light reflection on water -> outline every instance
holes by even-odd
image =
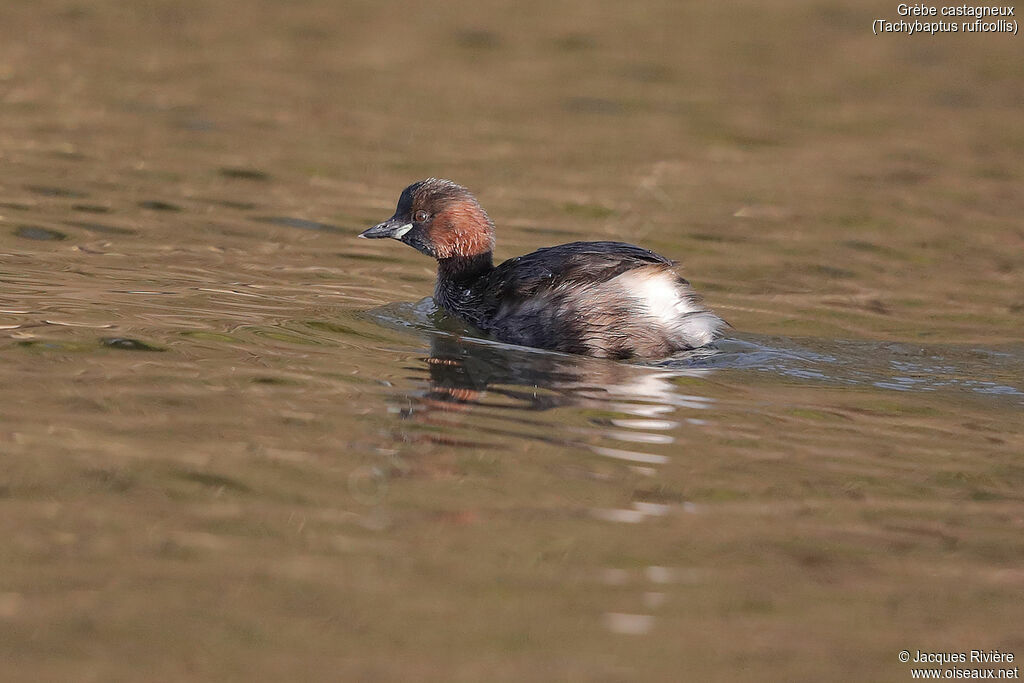
[[[1024,406],[1024,393],[1010,383],[1021,381],[1022,350],[1014,346],[999,350],[883,343],[755,337],[749,334],[719,341],[714,347],[645,366],[611,363],[510,346],[466,335],[460,324],[435,309],[430,298],[414,304],[393,304],[370,311],[365,315],[391,328],[414,330],[429,337],[430,353],[416,375],[416,389],[393,395],[390,401],[403,407],[394,412],[405,421],[395,440],[407,441],[417,425],[442,426],[442,431],[425,437],[448,446],[481,446],[498,449],[503,438],[524,438],[573,450],[582,450],[626,464],[634,474],[654,480],[679,448],[700,448],[701,432],[716,422],[704,414],[716,408],[717,398],[693,393],[694,383],[684,392],[676,381],[725,375],[738,382],[751,373],[774,375],[777,381],[837,387],[869,387],[895,391],[964,392],[987,395]],[[653,521],[668,515],[699,514],[702,507],[688,500],[670,502],[646,501],[639,495],[621,507],[593,507],[591,517],[611,523],[632,525]],[[649,608],[644,612],[606,612],[601,621],[609,632],[625,635],[644,635],[655,629],[657,609],[667,600],[663,591],[645,591],[637,606]],[[568,406],[590,416],[585,426],[566,425],[542,415]],[[493,419],[473,424],[474,440],[466,444],[450,436],[476,411]],[[677,571],[651,566],[647,574],[669,584]],[[475,438],[494,438],[483,445]]]
[[[670,371],[588,359],[516,347],[452,334],[461,326],[437,312],[429,299],[413,304],[392,305],[369,312],[368,316],[390,326],[415,328],[429,334],[430,354],[424,361],[427,375],[417,380],[418,388],[392,396],[393,413],[403,422],[393,435],[397,445],[424,439],[451,448],[469,447],[498,448],[504,439],[525,439],[571,451],[584,451],[627,467],[636,477],[657,481],[660,466],[670,462],[672,448],[682,438],[698,441],[701,435],[693,432],[708,424],[706,420],[680,415],[697,415],[716,404],[713,398],[681,392],[673,380],[679,377],[700,378],[712,371],[704,369],[681,368]],[[675,514],[694,514],[698,508],[693,502],[651,502],[638,495],[622,507],[591,507],[589,513],[593,519],[616,524],[637,524]],[[647,635],[655,628],[657,611],[668,597],[664,591],[643,590],[634,603],[640,613],[604,612],[601,623],[611,633],[621,635]],[[359,472],[353,485],[383,499],[388,472],[404,474],[397,450],[386,453],[391,465]],[[545,413],[558,413],[565,408],[588,417],[583,424],[563,424],[557,417],[545,418]],[[672,569],[649,567],[644,575],[653,583],[672,584]],[[485,418],[473,423],[471,441],[452,437],[474,413]],[[432,325],[435,320],[449,332],[442,332]],[[441,429],[420,432],[420,427]]]
[[[464,368],[467,373],[479,363],[483,364],[465,388],[493,383],[533,383],[544,386],[568,383],[575,390],[584,390],[586,371],[595,372],[594,383],[608,390],[604,400],[613,401],[618,394],[633,394],[655,405],[697,407],[708,398],[680,394],[673,390],[672,377],[700,377],[714,371],[743,371],[774,374],[778,377],[839,386],[868,386],[899,391],[962,391],[1001,396],[1024,405],[1024,385],[1020,385],[1024,363],[1024,348],[1018,345],[995,349],[898,343],[768,337],[737,333],[706,348],[649,364],[663,372],[640,372],[643,366],[616,364],[614,371],[602,367],[603,376],[580,359],[534,350],[521,349],[472,337],[461,340],[472,352],[455,348],[460,338],[435,336],[434,346],[439,347],[439,363]],[[371,311],[368,315],[386,325],[438,332],[438,328],[459,331],[459,323],[450,320],[427,298],[415,304],[396,304]],[[516,353],[533,353],[518,369],[503,368],[494,358],[505,358]],[[467,363],[460,353],[481,359]]]

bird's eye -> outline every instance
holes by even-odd
[[[421,210],[415,212],[414,217],[415,222],[425,222],[428,218],[428,212]]]

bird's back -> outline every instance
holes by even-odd
[[[478,310],[484,314],[473,322],[498,338],[511,343],[608,358],[659,357],[704,345],[717,338],[726,323],[702,306],[701,301],[686,281],[673,270],[674,262],[647,249],[620,242],[577,242],[543,249],[502,263],[481,279],[475,288]]]

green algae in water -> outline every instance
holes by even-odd
[[[62,241],[67,239],[67,235],[59,231],[32,225],[22,225],[15,228],[14,235],[21,238],[39,241]]]
[[[101,345],[110,348],[129,351],[158,352],[164,352],[166,349],[151,345],[136,339],[121,337],[107,337],[100,340]]]

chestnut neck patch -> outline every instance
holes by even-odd
[[[494,227],[484,210],[472,199],[462,199],[454,201],[447,202],[443,209],[435,215],[428,229],[428,236],[438,259],[457,257],[472,257],[492,252],[494,244]]]

